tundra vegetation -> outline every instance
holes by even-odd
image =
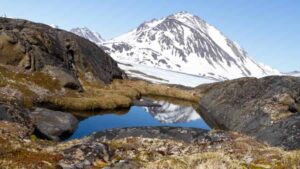
[[[130,161],[135,167],[148,168],[249,168],[257,169],[272,168],[284,169],[285,168],[298,168],[300,165],[300,154],[299,150],[289,151],[263,143],[257,141],[253,138],[233,132],[229,132],[231,139],[226,141],[218,142],[210,142],[195,144],[189,144],[179,141],[150,138],[134,137],[106,141],[105,143],[109,146],[113,156],[108,160],[98,159],[91,165],[95,168],[100,168],[113,165],[118,162],[124,160]],[[3,102],[14,101],[21,102],[29,108],[40,105],[50,105],[62,110],[86,111],[90,111],[98,109],[111,109],[129,107],[134,99],[150,95],[155,98],[155,96],[180,99],[184,102],[195,105],[197,100],[200,100],[201,96],[204,92],[199,92],[199,89],[184,89],[174,86],[154,84],[145,81],[135,80],[115,80],[110,84],[94,84],[83,82],[83,86],[84,90],[80,92],[73,90],[60,87],[58,81],[40,72],[29,74],[14,71],[1,65],[0,69],[1,87],[1,95],[7,95],[1,98]],[[26,129],[19,124],[7,122],[1,122],[0,141],[0,163],[3,168],[55,168],[64,157],[63,150],[84,142],[83,140],[76,140],[60,143],[39,139],[33,135],[29,137],[25,137]],[[215,129],[209,133],[217,132]]]

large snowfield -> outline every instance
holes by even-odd
[[[127,75],[131,77],[143,79],[155,83],[175,84],[187,86],[191,87],[195,87],[201,84],[204,84],[216,82],[218,81],[213,79],[199,76],[182,73],[163,69],[154,67],[136,64],[121,62],[119,62],[119,67],[124,70],[127,74]]]

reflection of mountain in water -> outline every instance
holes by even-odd
[[[201,117],[195,110],[192,106],[183,106],[174,104],[164,101],[155,101],[154,103],[160,104],[162,106],[160,107],[147,107],[145,108],[147,112],[149,112],[154,118],[158,120],[162,123],[177,123],[188,122],[200,119]]]

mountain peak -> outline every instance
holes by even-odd
[[[179,12],[169,16],[170,17],[174,17],[178,18],[179,17],[194,17],[196,16],[186,11],[181,11]]]
[[[85,27],[80,27],[71,29],[70,32],[71,32],[91,41],[92,42],[98,45],[102,44],[105,41],[100,34],[94,31],[91,31],[88,27],[84,26]]]
[[[201,26],[204,32],[206,28],[206,22],[197,16],[192,14],[185,11],[182,11],[159,19],[154,19],[147,21],[143,22],[145,23],[140,24],[136,30],[139,32],[147,30],[158,26],[158,27],[162,27],[161,23],[162,24],[165,24],[165,26],[170,27],[170,24],[184,24],[188,25],[193,28],[200,29]]]

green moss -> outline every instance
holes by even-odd
[[[38,139],[36,135],[31,135],[30,139],[32,140],[30,141],[37,141]]]

